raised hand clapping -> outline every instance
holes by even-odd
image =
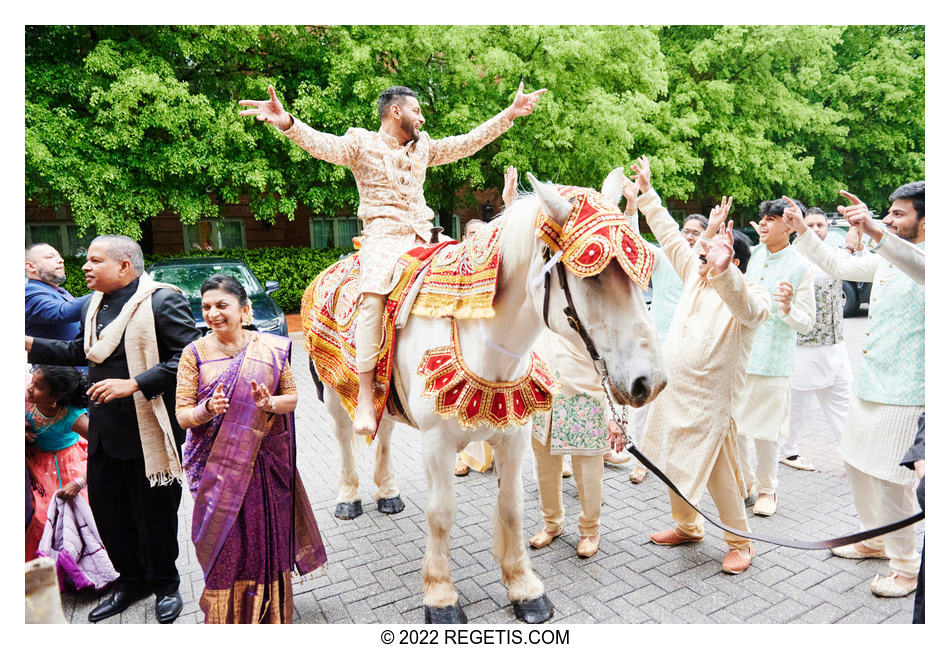
[[[783,314],[787,315],[790,312],[791,304],[794,292],[791,284],[784,281],[778,285],[777,292],[772,295]]]
[[[517,197],[517,189],[518,175],[517,170],[514,166],[510,166],[505,170],[504,185],[502,193],[502,197],[505,207],[509,206],[514,202]]]
[[[732,205],[733,200],[732,196],[727,197],[723,195],[721,202],[718,206],[714,206],[709,215],[708,220],[708,224],[706,230],[706,237],[710,239],[720,232],[722,227],[725,222]]]
[[[725,271],[734,257],[733,221],[729,220],[727,225],[721,225],[718,233],[713,239],[711,244],[703,239],[698,240],[704,251],[701,257],[700,274],[706,274],[711,270],[717,275]]]
[[[631,178],[636,184],[641,194],[645,194],[651,190],[651,169],[648,159],[644,156],[640,156],[637,160],[631,167],[635,173]]]
[[[274,412],[274,400],[268,388],[264,385],[252,380],[251,383],[251,393],[257,407],[266,412]]]
[[[226,413],[229,405],[229,402],[225,394],[223,386],[219,384],[215,389],[212,395],[206,403],[206,408],[208,412],[216,416],[221,415]]]

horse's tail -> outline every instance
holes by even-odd
[[[324,385],[320,378],[312,358],[308,356],[308,362],[311,375],[314,383],[318,398],[321,402],[325,402],[324,393]]]

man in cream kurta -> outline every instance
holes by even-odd
[[[363,238],[360,251],[360,290],[362,298],[355,333],[356,361],[360,387],[353,427],[354,434],[374,434],[376,427],[376,415],[373,403],[375,369],[378,358],[385,298],[397,282],[396,259],[411,248],[429,242],[434,213],[425,203],[423,188],[427,167],[450,163],[473,154],[509,129],[515,117],[530,114],[544,89],[525,95],[522,83],[511,106],[465,135],[434,139],[419,129],[425,122],[415,92],[402,86],[391,87],[381,93],[378,104],[381,126],[377,132],[351,127],[342,137],[316,131],[285,111],[272,87],[268,87],[270,99],[263,101],[241,100],[239,104],[253,107],[240,113],[274,125],[284,135],[320,160],[349,167],[354,174],[360,198],[358,214],[363,223]]]
[[[717,235],[711,246],[703,241],[707,261],[695,254],[649,183],[649,165],[643,157],[635,167],[641,192],[638,205],[683,283],[684,287],[663,349],[668,375],[667,387],[652,403],[643,439],[643,452],[668,476],[691,502],[697,502],[707,487],[725,524],[740,530],[749,530],[739,484],[735,417],[738,395],[745,378],[745,365],[757,327],[770,316],[769,296],[763,288],[746,283],[739,268],[732,261],[731,227],[727,235]],[[703,536],[702,518],[670,490],[674,528],[650,535],[654,544],[671,545],[700,541]],[[723,562],[723,570],[734,574],[747,569],[754,552],[749,539],[725,532],[730,551]],[[713,263],[712,253],[721,254],[724,249],[728,255],[721,269]]]
[[[657,330],[660,346],[664,344],[678,303],[683,290],[683,282],[661,248],[648,243],[654,250],[656,261],[651,278],[652,300],[649,309]],[[708,224],[707,218],[700,214],[690,214],[684,220],[680,233],[693,248],[697,242],[703,236]],[[633,442],[639,446],[650,407],[649,403],[633,410],[628,425],[628,432]],[[625,215],[633,217],[631,222],[639,233],[639,221],[637,205],[638,191],[635,184],[628,181],[624,185],[624,195],[626,199]],[[648,472],[638,461],[631,470],[629,477],[630,481],[635,484],[642,483]],[[709,241],[713,234],[708,234]]]
[[[866,205],[848,192],[841,192],[852,204],[837,210],[872,239],[872,254],[861,257],[839,257],[807,229],[800,211],[787,210],[783,218],[799,235],[794,246],[834,278],[872,283],[867,329],[859,372],[843,438],[839,447],[854,496],[855,506],[864,530],[894,522],[915,513],[914,472],[899,464],[904,454],[914,441],[917,421],[925,404],[925,301],[924,296],[925,254],[924,181],[902,185],[890,196],[891,208],[883,221],[888,231],[873,223]],[[868,541],[832,550],[836,555],[854,559],[889,558],[892,573],[885,577],[875,576],[869,587],[878,596],[906,596],[916,588],[920,557],[916,550],[913,526]]]
[[[780,439],[789,435],[792,362],[796,344],[796,333],[806,333],[813,327],[815,318],[814,283],[810,265],[789,243],[790,230],[782,220],[784,209],[792,200],[783,198],[764,202],[759,207],[759,226],[760,244],[753,249],[746,276],[749,281],[762,287],[775,296],[769,318],[757,331],[746,369],[747,376],[741,396],[736,422],[739,435],[739,457],[745,483],[751,494],[753,485],[757,485],[758,496],[753,509],[756,514],[767,516],[775,513]],[[749,438],[755,441],[756,469],[753,473],[748,455]]]

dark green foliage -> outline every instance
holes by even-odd
[[[146,267],[152,263],[179,257],[227,257],[240,260],[247,264],[262,283],[273,280],[280,282],[281,288],[271,295],[286,314],[299,312],[302,293],[308,284],[323,270],[343,255],[352,251],[336,249],[285,248],[260,248],[256,249],[231,249],[208,252],[198,251],[176,255],[146,255]],[[65,259],[66,277],[63,287],[75,296],[83,295],[89,292],[81,269],[84,259]]]

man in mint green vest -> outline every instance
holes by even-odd
[[[782,216],[791,199],[784,198],[762,202],[759,207],[759,245],[753,249],[746,274],[747,280],[765,288],[774,298],[769,319],[757,330],[746,368],[746,382],[740,395],[736,421],[739,436],[739,461],[746,485],[756,485],[747,495],[758,494],[752,511],[756,514],[770,517],[776,510],[780,438],[789,436],[792,362],[797,340],[795,334],[808,332],[815,323],[814,281],[809,263],[789,242],[791,231],[784,222]],[[755,440],[756,467],[753,473],[748,454],[749,439]]]
[[[841,191],[851,204],[837,210],[872,240],[872,254],[861,257],[839,257],[806,228],[801,212],[789,208],[784,215],[785,222],[799,234],[794,247],[834,278],[872,283],[868,320],[859,372],[845,430],[839,449],[854,496],[855,506],[864,530],[912,516],[917,507],[914,496],[915,472],[899,464],[907,448],[914,442],[917,422],[925,404],[925,299],[924,295],[925,239],[925,182],[919,181],[900,186],[889,198],[892,204],[883,222],[887,231],[872,220],[867,206],[848,192]],[[835,555],[853,559],[889,558],[891,572],[886,578],[876,574],[869,587],[878,596],[902,597],[916,590],[920,558],[916,551],[914,527],[907,527],[878,538],[832,550]]]

